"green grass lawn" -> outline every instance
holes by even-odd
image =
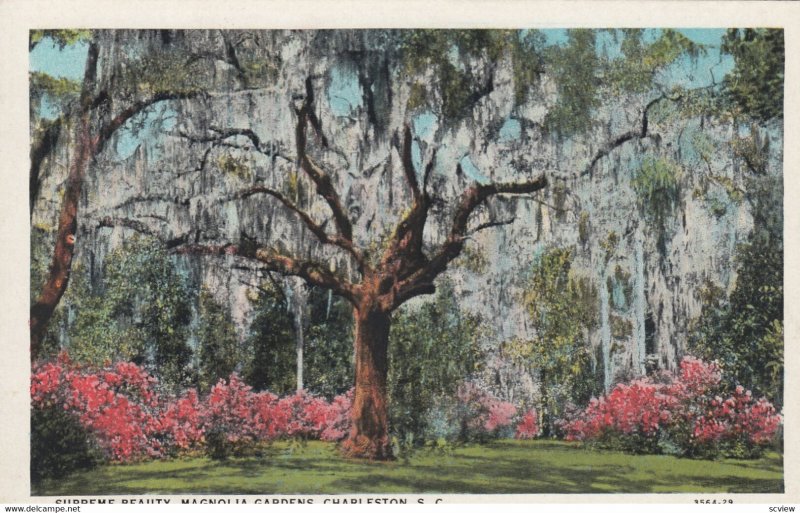
[[[334,445],[321,442],[310,442],[305,445],[276,444],[262,456],[216,461],[205,458],[180,459],[131,465],[112,465],[74,474],[58,481],[46,482],[32,490],[33,495],[171,494],[298,494],[387,493],[503,493],[526,494],[549,493],[644,493],[677,492],[777,493],[783,491],[783,457],[772,452],[758,460],[731,460],[709,461],[681,459],[669,456],[647,456],[590,450],[563,442],[503,440],[491,444],[462,447],[445,454],[421,449],[408,459],[385,463],[345,460],[339,456]]]

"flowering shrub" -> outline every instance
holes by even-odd
[[[161,425],[167,436],[167,443],[178,450],[186,450],[200,447],[204,440],[204,431],[202,423],[202,405],[195,389],[190,389],[187,393],[173,402],[167,405],[161,418]]]
[[[34,368],[31,378],[32,412],[58,411],[69,416],[89,437],[94,446],[102,451],[107,459],[126,462],[150,458],[160,458],[182,451],[205,449],[213,457],[222,458],[245,451],[257,444],[283,438],[321,439],[328,441],[341,441],[349,432],[352,391],[336,397],[330,402],[303,391],[281,398],[269,392],[256,393],[234,373],[227,380],[220,380],[203,399],[193,388],[178,397],[164,397],[157,393],[157,380],[135,364],[123,362],[99,370],[74,366],[63,353],[57,361],[44,363]]]
[[[354,394],[354,390],[350,389],[347,393],[334,397],[326,410],[324,426],[320,433],[320,439],[326,441],[337,442],[342,440],[349,434],[351,426],[351,417],[350,413]]]
[[[535,409],[531,409],[523,415],[516,428],[515,438],[520,439],[534,439],[540,434],[540,427],[538,423],[538,417]]]
[[[766,399],[753,400],[750,392],[739,386],[729,398],[721,398],[721,371],[715,363],[707,363],[695,358],[688,357],[681,361],[678,375],[662,375],[659,380],[639,379],[627,384],[619,384],[604,397],[592,399],[586,409],[577,416],[562,423],[567,440],[581,440],[638,452],[671,452],[694,457],[713,457],[721,454],[740,457],[758,455],[774,438],[780,427],[782,418]]]
[[[500,435],[502,430],[511,426],[516,415],[516,408],[513,404],[501,400],[479,387],[476,383],[468,381],[462,384],[457,391],[458,405],[457,409],[461,431],[460,437],[464,440],[476,439],[480,440]]]
[[[113,460],[128,461],[145,457],[157,457],[161,455],[162,446],[158,434],[161,429],[160,421],[155,413],[157,399],[151,388],[155,380],[133,364],[122,363],[98,373],[88,373],[72,367],[67,357],[63,356],[55,363],[48,363],[34,370],[31,380],[32,407],[40,409],[55,406],[73,414],[84,428],[93,435],[98,446]]]

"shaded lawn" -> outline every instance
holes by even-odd
[[[549,493],[644,493],[679,492],[783,493],[783,457],[772,452],[758,460],[730,460],[710,461],[681,459],[670,456],[631,455],[608,451],[592,451],[576,445],[553,441],[524,441],[504,440],[489,444],[461,447],[446,453],[420,449],[408,459],[388,463],[346,460],[339,456],[333,444],[318,442],[303,444],[275,444],[260,457],[234,458],[224,461],[214,461],[204,457],[128,465],[113,465],[77,473],[57,481],[46,482],[32,489],[32,495],[170,494],[332,494],[355,493],[503,493],[526,494]]]

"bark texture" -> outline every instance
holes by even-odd
[[[355,309],[355,335],[354,339],[355,361],[355,390],[352,411],[352,427],[349,436],[342,445],[342,452],[348,457],[381,460],[393,459],[389,433],[387,393],[388,353],[390,314],[375,308],[374,304],[368,301],[361,307]]]

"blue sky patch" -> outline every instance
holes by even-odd
[[[88,50],[88,45],[85,41],[66,46],[62,49],[48,37],[44,37],[29,54],[29,61],[30,71],[45,73],[54,77],[81,81],[83,78]]]
[[[425,139],[432,135],[434,127],[438,121],[438,117],[430,111],[426,111],[414,117],[412,121],[415,134],[421,139]]]
[[[166,104],[162,103],[130,119],[119,131],[114,148],[119,159],[124,160],[133,155],[140,146],[144,144],[151,160],[158,160],[160,156],[160,142],[165,132],[172,130],[176,124],[177,112]]]
[[[333,68],[331,72],[331,78],[328,90],[328,99],[331,109],[336,116],[347,116],[351,114],[353,110],[363,105],[363,97],[361,88],[356,73],[351,69],[340,66]]]
[[[499,132],[499,137],[501,142],[506,142],[519,139],[521,135],[521,125],[519,121],[512,118],[508,118],[502,126]]]
[[[470,159],[469,155],[465,155],[459,162],[464,173],[467,177],[483,185],[491,183],[491,180],[483,174],[481,172],[474,164]]]

